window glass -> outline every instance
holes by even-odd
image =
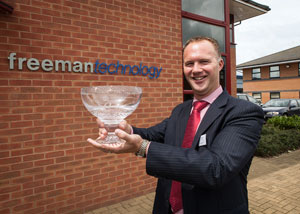
[[[252,93],[253,98],[257,99],[256,100],[261,102],[261,93],[259,92],[255,92],[257,93]]]
[[[248,101],[247,97],[245,96],[247,95],[239,95],[239,97],[238,95],[239,99],[246,100]]]
[[[257,103],[257,100],[250,96],[248,96],[249,101],[254,102],[252,103]]]
[[[270,99],[280,99],[280,92],[271,92],[270,95]]]
[[[192,89],[190,85],[187,81],[184,75],[183,74],[184,78],[183,76],[184,80],[184,84],[183,82],[184,86],[184,90],[192,90]]]
[[[289,101],[289,100],[273,99],[269,100],[266,104],[265,102],[264,107],[288,107]]]
[[[291,106],[296,106],[297,107],[298,106],[296,100],[291,100],[290,105]]]
[[[270,78],[279,78],[280,77],[280,73],[279,66],[271,66],[270,69]]]
[[[234,43],[234,34],[232,26],[234,25],[230,24],[230,42],[231,44]]]
[[[193,94],[184,94],[184,101],[188,100],[193,99],[194,95],[193,97]]]
[[[184,18],[182,18],[182,40],[183,44],[185,44],[187,40],[193,37],[200,36],[204,36],[211,37],[217,40],[220,46],[220,48],[221,52],[225,52],[225,28],[223,27],[213,25],[204,23],[199,21],[195,21],[190,19]]]
[[[300,62],[298,65],[298,74],[300,77]]]
[[[203,16],[210,18],[215,19],[222,21],[224,21],[224,0],[182,0],[182,10],[188,12]]]
[[[260,68],[256,68],[252,69],[252,79],[261,79],[261,75]]]
[[[226,87],[226,57],[222,56],[222,57],[224,64],[224,65],[221,71],[220,72],[220,84],[224,90]]]

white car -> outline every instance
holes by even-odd
[[[237,94],[237,98],[252,102],[253,103],[254,103],[260,106],[261,104],[262,103],[251,96],[247,94]]]

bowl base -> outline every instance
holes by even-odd
[[[95,141],[100,144],[121,144],[125,143],[125,141],[116,136],[114,132],[108,132],[108,134],[106,138],[104,139],[97,138]]]

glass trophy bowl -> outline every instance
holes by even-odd
[[[117,143],[124,142],[115,135],[114,130],[118,127],[119,123],[132,113],[137,107],[139,105],[142,93],[142,89],[140,87],[128,86],[96,86],[94,87],[87,87],[81,89],[81,98],[84,105],[89,112],[93,115],[98,118],[103,122],[108,133],[107,137],[103,140],[99,139],[99,138],[95,140],[99,143]]]

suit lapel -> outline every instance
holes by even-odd
[[[201,123],[196,133],[192,146],[192,148],[196,148],[196,146],[198,143],[200,136],[205,133],[205,132],[209,127],[221,114],[223,110],[223,107],[226,105],[229,94],[225,91],[223,91],[223,93],[212,103],[201,122]]]
[[[192,106],[192,100],[190,101],[188,101],[185,106],[183,106],[182,110],[176,122],[177,123],[176,128],[177,126],[176,133],[176,146],[181,146],[184,138],[185,131],[190,114]]]

